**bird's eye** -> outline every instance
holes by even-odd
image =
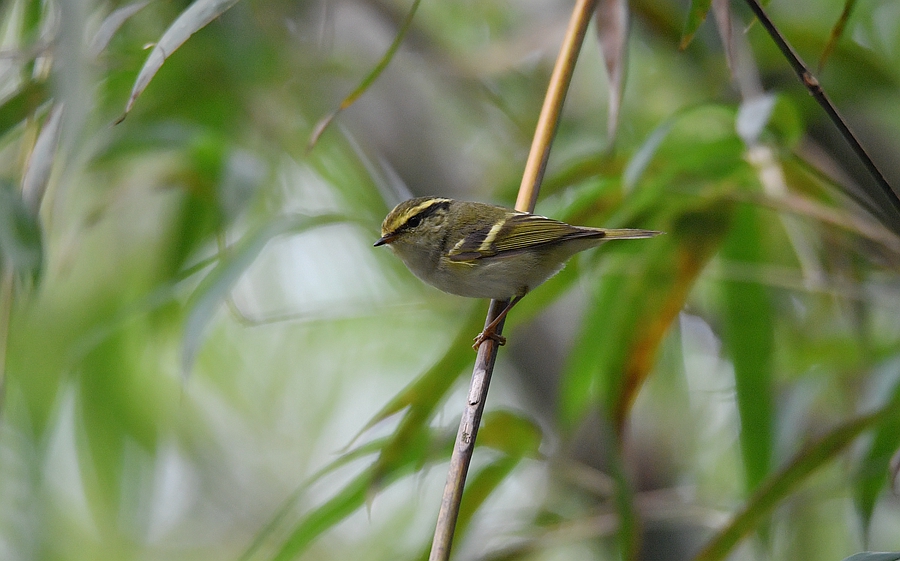
[[[410,228],[414,228],[418,226],[421,222],[422,219],[420,215],[417,215],[413,216],[407,220],[406,225]]]

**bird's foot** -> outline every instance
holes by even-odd
[[[500,346],[506,345],[506,338],[496,333],[494,329],[486,329],[477,336],[474,339],[473,349],[477,351],[482,343],[489,339],[495,341]]]

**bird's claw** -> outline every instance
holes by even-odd
[[[497,346],[502,346],[506,344],[506,338],[498,334],[493,330],[484,330],[477,336],[474,339],[473,349],[477,351],[482,343],[489,339],[494,341],[499,345]]]

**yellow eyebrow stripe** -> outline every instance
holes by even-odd
[[[430,207],[436,204],[440,204],[450,202],[450,199],[440,198],[432,198],[416,206],[409,209],[405,214],[407,216],[414,216],[425,210]]]

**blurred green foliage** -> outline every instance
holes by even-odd
[[[482,1],[423,2],[385,72],[306,149],[315,125],[363,81],[387,51],[413,2],[254,1],[138,2],[5,0],[0,12],[0,560],[425,559],[473,354],[469,343],[484,319],[484,304],[446,296],[420,284],[390,253],[371,247],[386,209],[412,192],[512,204],[569,5]],[[668,235],[638,244],[612,244],[580,257],[522,302],[510,316],[454,544],[458,559],[839,559],[864,550],[899,550],[897,486],[900,382],[900,222],[742,3],[733,3],[735,78],[707,10],[712,3],[633,0],[621,124],[613,146],[606,137],[607,89],[603,59],[590,35],[580,56],[537,211],[579,224],[660,229]],[[830,51],[819,79],[894,185],[900,184],[900,38],[897,2],[804,1],[767,4],[778,26],[809,62]],[[141,70],[159,52],[158,71]]]

